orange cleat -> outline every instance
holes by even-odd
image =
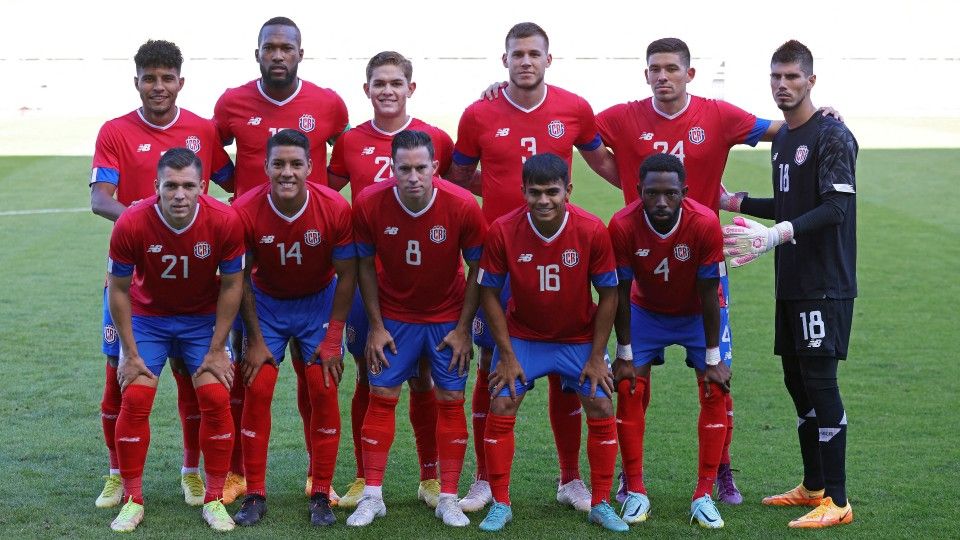
[[[767,497],[762,500],[762,504],[773,506],[811,506],[815,507],[820,505],[824,494],[824,490],[810,491],[801,484],[793,489],[784,493]]]
[[[788,526],[792,528],[823,528],[832,526],[852,523],[853,519],[853,513],[849,502],[842,508],[835,505],[830,497],[824,497],[820,505],[803,516],[788,523]]]

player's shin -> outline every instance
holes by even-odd
[[[184,469],[196,470],[199,466],[200,456],[200,441],[199,437],[200,419],[200,410],[191,375],[180,373],[175,370],[171,370],[177,386],[177,402],[183,436],[183,465]]]
[[[310,455],[311,451],[310,432],[311,412],[310,399],[306,377],[306,364],[302,361],[294,359],[291,360],[296,376],[297,398],[297,406],[302,422],[305,446],[307,454],[308,467],[307,472],[308,477],[312,477],[312,460]]]
[[[579,455],[581,443],[581,425],[582,409],[580,399],[576,393],[563,391],[560,377],[555,374],[548,375],[549,383],[549,392],[548,405],[550,421],[557,449],[560,471],[560,484],[564,484],[580,478],[579,463]]]
[[[483,436],[484,440],[487,472],[493,496],[496,502],[510,505],[509,485],[515,446],[514,426],[516,420],[515,416],[502,416],[490,413],[487,417],[486,428]]]
[[[797,358],[784,357],[782,362],[784,370],[784,383],[793,401],[797,415],[797,432],[804,472],[802,484],[807,490],[816,491],[824,489],[824,481],[819,442],[819,431],[816,412],[807,395]]]
[[[815,409],[818,428],[819,449],[822,463],[825,494],[839,507],[846,507],[847,500],[845,488],[845,455],[847,432],[847,420],[836,376],[836,359],[826,359],[816,358],[810,360],[804,370],[806,391]],[[816,368],[807,367],[816,363]]]
[[[411,388],[409,404],[409,417],[413,429],[420,468],[420,481],[438,478],[436,468],[438,455],[437,446],[437,434],[436,429],[437,425],[438,405],[433,388],[426,391],[415,391]]]
[[[723,391],[719,385],[698,380],[700,407],[700,412],[697,425],[699,444],[698,475],[697,485],[692,499],[695,500],[705,495],[711,495],[716,477],[726,435],[726,409]],[[710,385],[710,393],[707,397],[707,384]]]
[[[729,465],[731,461],[730,453],[729,453],[732,442],[734,427],[734,406],[732,397],[732,393],[729,392],[724,395],[724,401],[726,412],[726,434],[723,447],[723,450],[720,461],[721,464]]]
[[[486,463],[484,449],[484,434],[491,400],[488,382],[489,371],[477,367],[477,377],[473,393],[471,405],[474,446],[477,466],[476,479],[484,481],[488,480],[486,468]],[[486,353],[481,349],[481,355]]]
[[[372,489],[379,490],[382,485],[389,451],[395,436],[395,410],[398,402],[397,398],[386,397],[371,393],[369,403],[362,430],[363,459],[365,469],[364,476],[366,483],[365,491]]]
[[[143,504],[142,487],[142,476],[150,439],[150,429],[149,418],[156,393],[156,387],[134,384],[127,387],[123,394],[122,405],[116,422],[115,439],[125,494],[139,504]]]
[[[466,418],[464,410],[465,399],[457,400],[438,400],[437,435],[441,485],[441,494],[457,495],[458,485],[463,466],[468,437],[466,426]]]
[[[351,424],[354,449],[354,453],[356,464],[356,478],[364,478],[364,467],[362,455],[362,451],[361,432],[364,420],[369,404],[369,398],[370,388],[368,383],[364,381],[358,380],[351,403]],[[365,369],[365,365],[358,365],[358,369]]]
[[[628,491],[642,494],[646,494],[646,490],[643,480],[643,452],[645,425],[645,413],[647,404],[649,400],[649,377],[636,377],[634,393],[630,394],[630,380],[622,380],[618,387],[618,392],[616,414],[618,436],[621,450],[623,467],[626,478]]]
[[[117,375],[117,368],[107,362],[105,369],[105,381],[101,404],[101,420],[105,443],[108,449],[110,470],[112,474],[120,468],[116,450],[115,435],[116,425],[121,408],[121,393]]]
[[[332,384],[325,386],[322,366],[318,364],[306,365],[305,375],[309,393],[311,410],[310,429],[310,447],[312,478],[312,495],[329,493],[336,461],[341,429],[337,386]]]
[[[230,408],[230,392],[221,384],[218,382],[195,387],[201,412],[200,443],[204,459],[204,468],[206,476],[206,491],[203,504],[222,498],[223,488],[227,473],[230,467],[230,460],[234,442],[234,425]]]
[[[613,481],[613,475],[617,453],[617,424],[614,416],[603,418],[587,418],[588,429],[587,452],[590,465],[590,473],[592,493],[591,507],[609,500]]]
[[[278,374],[278,368],[270,363],[265,363],[258,372],[251,385],[246,389],[241,424],[239,444],[243,446],[242,450],[247,489],[245,493],[266,496],[265,483],[268,450],[271,428],[271,405]]]
[[[235,440],[239,440],[244,401],[245,387],[242,383],[243,379],[240,369],[241,363],[238,362],[233,364],[234,374],[234,381],[238,381],[231,387],[229,405],[230,403],[231,416],[234,426],[234,434]],[[245,476],[243,465],[242,444],[235,444],[232,451],[229,471],[241,477]]]

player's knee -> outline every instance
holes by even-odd
[[[592,398],[588,396],[581,396],[581,400],[584,411],[589,419],[595,419],[608,418],[613,416],[613,407],[612,400],[608,397],[603,397],[599,396]]]
[[[439,388],[435,388],[436,396],[437,400],[442,401],[457,401],[465,399],[465,395],[463,390],[447,390]]]
[[[491,400],[490,409],[490,413],[499,416],[515,416],[519,408],[520,399],[514,400],[508,397],[496,397]]]
[[[370,393],[379,397],[395,399],[399,398],[401,391],[402,386],[385,387],[372,385],[370,387]]]
[[[489,371],[492,360],[493,354],[493,349],[482,347],[481,346],[478,364],[479,369],[483,371]]]

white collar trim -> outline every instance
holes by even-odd
[[[669,120],[675,119],[684,113],[688,108],[691,102],[692,96],[688,93],[686,102],[681,110],[674,114],[670,115],[666,113],[661,111],[657,108],[655,99],[652,100],[652,105],[655,112],[661,116]]]
[[[266,100],[275,105],[282,106],[288,103],[297,97],[302,87],[302,80],[298,78],[297,81],[297,86],[294,92],[286,99],[282,101],[278,101],[268,96],[263,89],[262,83],[262,79],[258,79],[256,82],[257,88],[259,92]]]
[[[140,119],[147,125],[152,128],[160,130],[165,130],[171,127],[178,121],[180,114],[181,109],[177,106],[177,111],[175,117],[167,124],[162,126],[156,125],[146,120],[141,107],[137,109],[137,113]]]
[[[544,94],[542,98],[538,103],[533,106],[529,108],[525,108],[521,106],[515,102],[511,99],[505,89],[507,88],[501,89],[501,94],[512,106],[525,113],[529,113],[539,108],[545,101],[547,97],[549,87],[544,83]]]
[[[198,200],[193,218],[191,220],[188,224],[181,229],[176,229],[167,222],[163,215],[158,203],[154,204],[155,211],[163,224],[171,231],[175,234],[180,235],[188,231],[198,218],[201,205]]]
[[[527,212],[527,219],[534,233],[545,242],[549,243],[558,238],[565,228],[569,219],[569,211],[565,211],[563,222],[554,235],[548,238],[542,235],[533,222],[530,212]]]
[[[653,225],[650,221],[645,211],[643,211],[643,215],[646,222],[651,231],[655,234],[661,239],[665,239],[669,237],[678,230],[682,219],[682,206],[678,210],[678,218],[671,230],[664,234],[662,234],[655,229]]]
[[[269,205],[276,215],[289,223],[291,223],[298,219],[305,211],[310,201],[310,193],[305,184],[304,188],[306,190],[306,198],[302,207],[292,216],[287,216],[280,211],[275,205],[272,199],[270,191],[267,193],[267,197]]]
[[[424,208],[418,212],[414,212],[407,208],[402,201],[399,195],[399,191],[396,185],[392,189],[396,199],[402,209],[410,216],[416,218],[426,213],[433,205],[437,197],[438,189],[434,186],[430,200]]]

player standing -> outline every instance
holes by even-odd
[[[127,208],[138,201],[155,197],[156,164],[162,154],[171,148],[185,146],[196,153],[203,163],[202,178],[228,184],[232,176],[234,166],[219,143],[214,125],[209,121],[177,106],[176,99],[185,82],[180,73],[183,59],[180,49],[170,41],[150,40],[142,45],[135,56],[136,74],[134,81],[141,100],[141,107],[121,117],[105,122],[98,135],[90,180],[92,212],[114,222]],[[121,502],[122,488],[116,452],[114,431],[121,406],[121,395],[116,373],[120,344],[108,309],[106,289],[104,285],[103,298],[103,338],[102,351],[106,357],[106,376],[101,408],[102,427],[109,452],[110,470],[103,489],[96,501],[96,507],[113,507]],[[173,360],[171,367],[178,389],[178,406],[183,432],[184,458],[181,473],[181,487],[187,504],[202,505],[204,488],[198,469],[200,456],[199,430],[200,412],[190,376],[179,360]]]
[[[495,343],[489,383],[493,396],[483,439],[494,504],[479,527],[486,531],[500,531],[512,518],[509,484],[515,445],[514,430],[517,412],[526,392],[532,388],[535,379],[551,373],[559,376],[565,388],[576,391],[588,418],[587,452],[590,464],[592,493],[589,519],[612,531],[629,530],[608,503],[617,451],[616,425],[611,398],[614,386],[605,350],[617,308],[617,280],[610,238],[600,219],[568,203],[572,188],[567,161],[550,153],[531,156],[522,167],[522,190],[528,207],[515,209],[492,224],[485,243],[480,270],[481,298]],[[507,279],[511,281],[512,293],[505,314],[500,305],[500,292]],[[593,304],[590,288],[591,282],[599,294],[599,304]],[[564,306],[564,317],[555,317],[557,306]]]
[[[143,518],[142,476],[150,439],[149,417],[156,392],[157,380],[168,356],[176,349],[181,353],[193,380],[200,409],[200,444],[205,464],[206,484],[202,516],[214,530],[230,530],[235,526],[220,499],[234,441],[228,392],[233,381],[232,354],[226,341],[242,295],[243,244],[241,224],[232,208],[204,194],[201,160],[188,148],[172,148],[162,155],[157,166],[156,197],[124,212],[116,223],[110,240],[108,300],[121,345],[118,377],[122,394],[122,404],[116,427],[116,444],[126,502],[110,528],[123,532],[133,531]]]
[[[395,51],[384,51],[372,56],[366,67],[366,81],[362,87],[373,105],[374,118],[342,134],[334,145],[328,170],[329,185],[338,190],[349,183],[353,201],[367,187],[393,178],[391,163],[391,142],[396,134],[407,129],[423,131],[431,137],[441,172],[447,170],[451,161],[453,142],[446,132],[407,114],[406,103],[417,88],[412,78],[412,62]],[[422,357],[418,375],[407,380],[410,387],[409,416],[414,432],[420,466],[420,481],[417,495],[435,508],[441,489],[437,477],[436,423],[437,407],[431,379],[429,358]],[[347,346],[357,363],[357,381],[351,405],[351,419],[357,475],[337,504],[342,507],[355,507],[362,495],[365,484],[361,442],[361,428],[368,405],[370,391],[364,357],[368,325],[362,299],[357,290],[347,321]]]
[[[843,123],[817,114],[810,95],[816,81],[811,51],[801,43],[793,40],[784,43],[772,56],[770,83],[774,100],[783,113],[785,123],[772,142],[772,164],[773,198],[751,198],[741,193],[724,201],[725,208],[776,221],[772,228],[740,217],[724,229],[725,251],[734,267],[749,263],[763,253],[775,248],[776,315],[774,353],[781,356],[785,384],[798,414],[797,428],[804,471],[802,484],[785,493],[765,498],[763,504],[782,506],[817,506],[812,511],[788,524],[794,528],[818,528],[851,523],[854,516],[845,491],[845,462],[847,419],[837,381],[838,360],[846,359],[856,294],[856,186],[855,175],[858,143]]]
[[[311,172],[310,141],[297,130],[282,130],[268,140],[265,170],[271,182],[255,188],[233,203],[244,225],[248,260],[241,311],[248,341],[240,371],[246,388],[241,425],[241,439],[246,477],[246,496],[234,519],[238,525],[254,525],[266,514],[265,476],[271,425],[271,404],[279,370],[288,341],[295,340],[302,353],[293,362],[306,362],[305,374],[311,405],[309,454],[312,468],[311,521],[314,525],[329,525],[335,522],[328,495],[340,437],[340,421],[337,391],[342,371],[342,343],[344,322],[356,284],[356,263],[350,209],[343,197],[327,187],[305,181]]]
[[[395,410],[404,381],[417,374],[421,356],[429,358],[437,395],[436,442],[438,447],[441,491],[435,513],[447,526],[465,526],[471,523],[457,504],[457,490],[468,438],[464,408],[464,394],[472,349],[470,328],[478,303],[477,268],[486,226],[480,207],[469,192],[434,175],[438,165],[429,134],[414,130],[403,130],[392,139],[392,160],[395,179],[367,189],[355,200],[355,233],[360,259],[359,281],[370,326],[366,354],[370,387],[369,406],[361,427],[365,486],[356,510],[347,520],[347,525],[364,526],[387,513],[381,490],[388,456],[395,434]],[[471,267],[465,284],[462,259]]]
[[[685,170],[678,157],[668,154],[654,154],[644,160],[639,172],[639,198],[612,216],[609,229],[616,256],[620,284],[616,329],[618,350],[613,369],[618,385],[617,420],[628,492],[621,516],[629,523],[643,522],[649,514],[650,503],[642,488],[642,457],[646,402],[644,386],[649,379],[651,364],[663,363],[665,346],[681,345],[686,348],[687,364],[695,369],[701,408],[697,424],[699,444],[698,481],[692,498],[691,519],[708,528],[721,528],[724,524],[711,497],[726,434],[726,409],[724,401],[730,375],[729,360],[721,361],[727,352],[720,340],[719,278],[724,274],[723,243],[719,220],[712,210],[686,197],[687,190]]]
[[[461,116],[452,165],[446,176],[460,185],[471,185],[479,162],[484,215],[489,222],[525,205],[519,180],[523,163],[531,156],[546,152],[560,156],[569,166],[572,160],[572,147],[576,146],[589,165],[596,169],[606,167],[616,175],[609,152],[602,146],[590,105],[580,96],[544,82],[545,71],[552,62],[547,34],[539,25],[525,21],[514,26],[507,34],[502,62],[509,73],[509,82],[499,98],[492,100],[480,99],[469,106]],[[549,376],[549,412],[560,464],[560,478],[557,500],[583,511],[590,511],[590,494],[580,478],[579,455],[581,436],[581,405],[575,393],[562,391],[559,376]],[[464,511],[477,511],[491,500],[482,439],[491,398],[487,381],[494,344],[481,311],[475,322],[475,340],[481,350],[472,404],[474,443],[478,467],[475,482],[460,503]],[[504,303],[509,295],[509,280],[504,287]]]

